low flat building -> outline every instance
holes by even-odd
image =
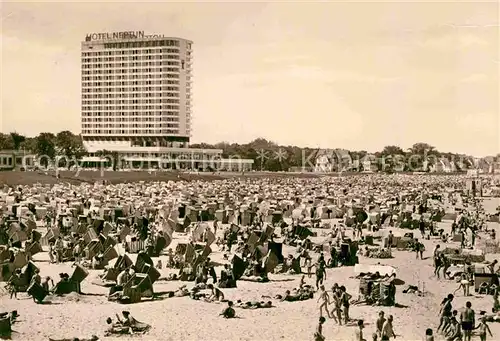
[[[172,170],[177,169],[186,169],[208,171],[251,171],[254,163],[254,159],[241,159],[236,157],[228,158],[222,158],[223,149],[204,149],[180,147],[130,146],[125,143],[120,145],[115,143],[108,145],[103,143],[98,145],[87,145],[88,156],[81,158],[82,166],[87,165],[91,167],[110,160],[117,162],[117,169],[127,169],[131,170],[152,169]]]
[[[24,170],[34,168],[34,163],[35,157],[32,153],[22,150],[0,150],[0,170],[13,170],[17,169]]]

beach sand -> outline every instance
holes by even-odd
[[[319,316],[316,299],[299,302],[275,302],[276,308],[251,310],[236,309],[238,319],[224,319],[218,316],[225,304],[208,303],[193,300],[188,297],[148,301],[130,305],[108,302],[106,296],[109,289],[90,284],[102,271],[90,270],[90,275],[82,284],[83,295],[73,293],[64,297],[46,297],[47,304],[36,304],[24,293],[19,293],[19,300],[11,299],[4,293],[0,298],[0,311],[18,310],[20,318],[13,326],[12,340],[40,340],[68,338],[72,337],[87,338],[94,334],[102,338],[106,327],[105,319],[120,314],[122,310],[129,310],[136,319],[152,326],[146,335],[122,337],[118,339],[151,340],[312,340]],[[425,288],[425,297],[420,297],[414,294],[405,294],[401,292],[404,286],[397,286],[396,302],[402,307],[351,306],[350,314],[352,319],[364,319],[366,325],[365,338],[371,341],[371,335],[375,330],[375,321],[378,311],[382,310],[394,316],[394,328],[399,340],[423,340],[426,328],[437,329],[439,304],[443,298],[459,286],[455,281],[433,279],[432,251],[438,240],[423,241],[426,247],[425,260],[415,259],[415,253],[393,250],[393,259],[381,259],[359,258],[362,264],[387,264],[396,268],[398,277],[408,284],[419,285],[421,290]],[[261,295],[273,296],[298,286],[301,275],[270,275],[270,283],[237,282],[238,288],[222,289],[229,300],[266,301]],[[357,297],[359,280],[354,279],[354,267],[327,269],[326,287],[330,288],[336,282],[347,287],[348,292]],[[41,269],[41,275],[57,279],[60,272],[72,273],[71,264],[49,264],[47,252],[34,256],[36,263]],[[327,340],[353,340],[355,327],[338,326],[329,318],[322,329]],[[482,310],[490,312],[493,300],[491,296],[479,295],[464,298],[459,291],[453,304],[455,309],[462,308],[470,299],[477,314]],[[159,281],[154,284],[155,292],[174,290],[184,283],[176,281]],[[494,336],[493,340],[500,340],[500,323],[491,323],[490,327]],[[500,199],[488,199],[484,206],[490,211],[500,204]],[[211,257],[212,261],[220,261],[222,256],[215,246]],[[442,222],[439,227],[449,230],[451,222]],[[282,254],[292,253],[293,249],[286,246]],[[314,276],[309,280],[306,275],[307,284],[314,284]],[[176,236],[172,248],[179,241],[182,236]],[[164,268],[161,275],[166,276],[170,271]],[[496,255],[488,255],[487,259],[500,258]],[[489,224],[500,232],[498,224]],[[408,230],[391,229],[396,233]],[[164,265],[167,258],[162,256]],[[185,283],[191,288],[192,283]],[[115,338],[104,338],[111,341]]]

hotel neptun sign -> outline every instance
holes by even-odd
[[[117,40],[135,39],[150,38],[163,38],[165,35],[147,35],[142,31],[124,31],[126,32],[103,33],[90,33],[86,35],[85,41],[89,42],[92,41]]]

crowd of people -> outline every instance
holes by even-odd
[[[219,315],[229,319],[237,317],[237,309],[254,309],[275,307],[272,301],[233,302],[225,297],[224,288],[236,288],[238,281],[268,282],[273,273],[300,275],[300,285],[274,297],[278,302],[296,302],[316,298],[320,320],[314,335],[314,340],[326,340],[322,330],[329,318],[338,326],[355,326],[354,337],[356,341],[367,340],[364,320],[350,316],[350,305],[366,302],[367,298],[355,300],[338,277],[329,291],[326,287],[327,279],[340,267],[350,266],[360,262],[366,254],[358,246],[370,244],[374,236],[383,236],[381,241],[389,251],[397,246],[399,238],[392,233],[408,222],[421,232],[419,238],[412,235],[409,245],[419,260],[432,259],[436,280],[449,278],[450,259],[441,246],[459,241],[459,249],[475,249],[479,236],[496,240],[495,230],[487,229],[488,216],[484,211],[479,200],[465,190],[463,178],[377,176],[364,178],[312,179],[293,179],[225,180],[215,185],[195,182],[179,186],[174,183],[147,185],[83,185],[79,188],[55,187],[41,196],[37,191],[38,204],[44,208],[42,217],[34,207],[23,214],[39,224],[36,231],[45,229],[48,256],[51,263],[71,262],[97,270],[110,271],[104,251],[93,253],[93,240],[105,245],[109,234],[115,236],[117,254],[142,252],[153,258],[158,257],[155,267],[160,271],[166,268],[179,271],[168,279],[195,282],[190,290],[183,286],[171,294],[175,297],[188,296],[193,299],[228,304]],[[491,334],[488,324],[489,314],[482,312],[477,322],[470,301],[460,312],[452,307],[454,294],[462,288],[464,296],[469,296],[474,274],[470,264],[465,264],[458,289],[443,300],[437,332],[449,341],[458,340],[470,341],[474,329],[483,341]],[[0,234],[6,242],[4,248],[9,256],[5,261],[12,263],[16,253],[23,249],[28,260],[33,260],[29,245],[42,241],[33,232],[23,241],[9,235],[13,221],[23,222],[21,214],[4,211]],[[137,321],[125,310],[122,318],[107,319],[107,334],[140,333],[148,332],[150,326]],[[394,317],[381,310],[376,320],[376,329],[370,337],[374,340],[391,340],[397,337],[393,325]],[[123,295],[123,291],[141,269],[131,263],[119,268],[109,296]],[[48,276],[42,277],[39,270],[35,268],[27,286],[39,285],[48,293],[57,293],[58,287],[71,280],[69,274],[61,273],[57,284]],[[443,216],[448,206],[457,206],[457,199],[461,206],[454,218],[449,235],[437,227],[438,216]],[[35,194],[29,187],[5,189],[6,196],[13,197],[18,209]],[[10,297],[16,300],[23,272],[18,267],[8,279]],[[100,224],[90,242],[81,226],[98,219],[105,221],[106,226]],[[168,246],[180,235],[188,237],[181,252]],[[425,257],[425,244],[432,238],[438,242],[431,257]],[[220,255],[223,262],[218,276],[216,264],[208,254]],[[493,293],[493,313],[498,310],[498,283]],[[498,260],[486,265],[492,275],[498,274]],[[426,341],[434,341],[433,329],[424,330]],[[284,257],[281,253],[285,246],[296,251]],[[189,206],[197,206],[195,215],[186,211]],[[136,240],[143,241],[140,250],[134,250]],[[389,295],[395,296],[395,286],[391,281]],[[102,210],[113,206],[120,209],[111,209],[109,215]],[[305,284],[314,274],[314,284]],[[164,248],[156,250],[161,238]],[[151,296],[157,296],[150,287]],[[360,298],[365,293],[360,288]]]

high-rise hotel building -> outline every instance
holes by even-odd
[[[122,32],[113,34],[99,33],[89,34],[81,45],[82,84],[82,134],[86,147],[105,145],[156,146],[170,147],[175,146],[186,146],[189,141],[191,128],[192,42],[186,39],[167,37],[156,35],[148,36],[141,32]]]
[[[197,168],[200,160],[219,158],[223,151],[219,149],[199,149],[187,148],[191,137],[192,79],[193,43],[187,39],[168,37],[161,35],[145,35],[143,31],[136,32],[96,33],[88,34],[81,44],[81,125],[83,142],[90,156],[87,161],[94,159],[103,151],[118,152],[123,162],[153,162],[157,164],[182,156],[187,160],[196,161]],[[243,160],[244,169],[251,168],[252,160]],[[228,164],[235,164],[236,160],[226,160]]]

